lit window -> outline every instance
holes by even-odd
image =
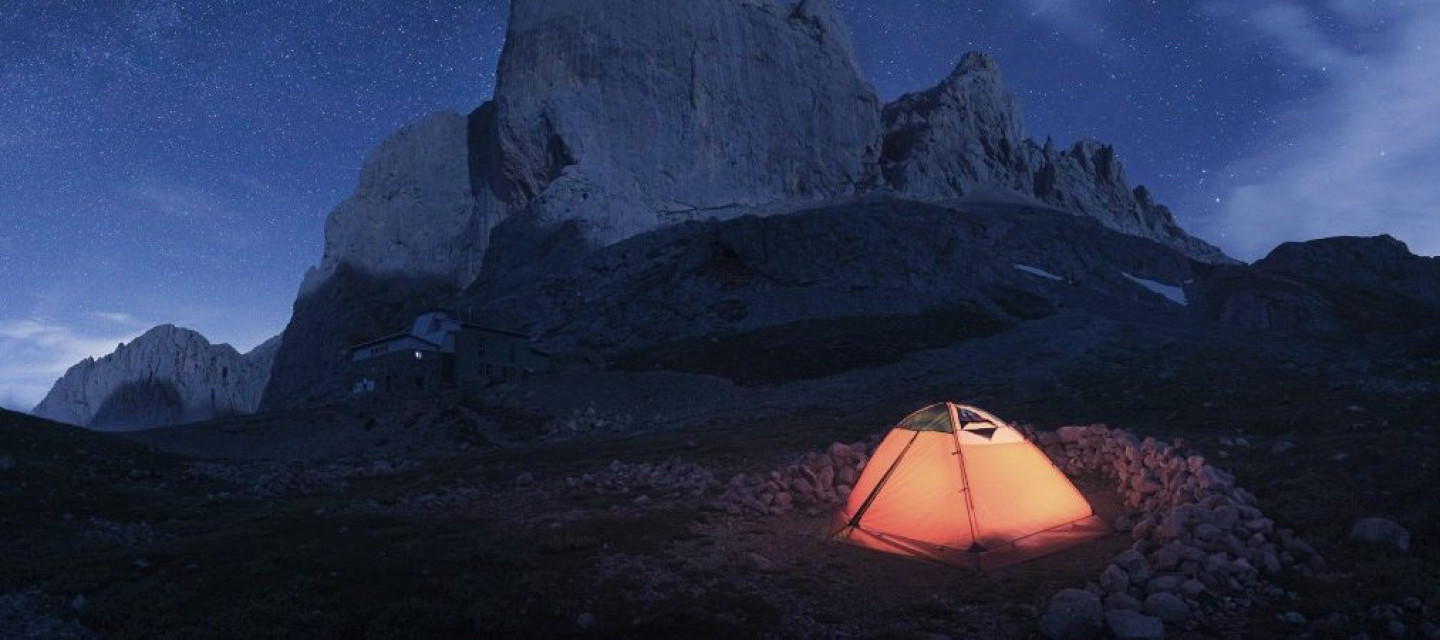
[[[418,350],[414,352],[414,356],[417,360],[419,359],[423,359],[423,354],[422,352]]]

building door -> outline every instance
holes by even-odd
[[[455,386],[455,356],[446,355],[442,356],[441,365],[439,386],[443,388],[451,388]]]

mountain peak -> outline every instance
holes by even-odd
[[[120,430],[189,422],[232,413],[254,411],[268,379],[276,343],[273,339],[243,356],[228,344],[213,344],[197,331],[164,323],[150,329],[127,344],[120,344],[113,353],[98,359],[87,358],[74,365],[59,379],[33,413],[39,417],[104,430]]]
[[[971,51],[964,54],[948,77],[949,81],[966,75],[983,74],[999,77],[1000,71],[999,64],[993,56],[985,52],[979,51]]]

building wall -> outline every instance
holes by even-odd
[[[409,350],[392,352],[354,363],[352,390],[372,387],[375,393],[394,393],[433,390],[447,386],[443,373],[453,360],[448,354]],[[422,356],[417,359],[416,352]]]

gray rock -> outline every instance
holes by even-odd
[[[33,413],[42,418],[103,430],[121,431],[198,421],[234,413],[252,413],[258,408],[279,343],[275,338],[243,355],[227,344],[214,345],[193,330],[161,324],[100,359],[88,358],[71,367],[55,384]]]
[[[1393,638],[1403,638],[1406,636],[1407,626],[1402,622],[1398,620],[1392,620],[1387,624],[1386,629],[1389,636]]]
[[[1376,517],[1370,517],[1357,520],[1349,535],[1349,539],[1353,542],[1365,545],[1370,545],[1394,549],[1402,553],[1407,553],[1410,545],[1410,533],[1403,527],[1392,520]]]
[[[1219,250],[1183,232],[1168,209],[1154,202],[1144,187],[1130,188],[1113,147],[1092,141],[1078,142],[1066,151],[1057,151],[1049,141],[1042,145],[1025,138],[1019,108],[1003,82],[996,62],[986,54],[968,53],[942,83],[931,89],[904,96],[884,108],[885,137],[884,172],[887,181],[898,193],[927,200],[1016,198],[1041,203],[1094,219],[1119,232],[1153,239],[1203,261],[1228,262]]]
[[[593,626],[595,622],[595,618],[593,614],[588,612],[585,612],[578,615],[577,618],[576,625],[582,629],[588,629]]]
[[[1143,602],[1127,593],[1121,592],[1119,593],[1112,593],[1105,598],[1104,603],[1106,610],[1125,609],[1139,612],[1143,611],[1145,607]]]
[[[1432,622],[1427,622],[1419,626],[1417,630],[1419,637],[1425,640],[1435,640],[1440,639],[1440,626],[1438,626]]]
[[[365,158],[355,192],[328,216],[325,227],[325,250],[320,266],[306,274],[301,295],[315,290],[335,273],[341,263],[375,276],[437,277],[463,287],[479,272],[490,230],[502,215],[488,196],[478,198],[472,186],[467,117],[448,111],[435,113],[404,127],[389,137]]]
[[[1112,635],[1119,640],[1157,640],[1164,638],[1164,623],[1158,618],[1149,616],[1133,611],[1120,609],[1110,611],[1105,614],[1106,624]]]
[[[1167,623],[1176,624],[1184,621],[1189,615],[1190,611],[1188,605],[1178,596],[1168,593],[1152,593],[1145,599],[1143,613],[1160,619]]]
[[[1124,592],[1128,587],[1130,582],[1129,577],[1124,570],[1114,564],[1112,564],[1103,571],[1099,577],[1099,584],[1105,592],[1110,594]]]
[[[1278,617],[1280,621],[1288,624],[1303,625],[1307,623],[1307,619],[1302,613],[1291,611],[1279,615]]]
[[[856,66],[847,28],[827,0],[804,0],[797,4],[766,0],[634,1],[619,13],[611,3],[594,0],[517,0],[512,2],[506,45],[500,61],[495,92],[506,189],[529,203],[528,213],[542,223],[575,220],[590,240],[606,245],[644,231],[687,220],[732,216],[764,206],[851,196],[878,180],[878,160],[882,139],[878,100]],[[765,56],[741,55],[745,51],[765,51]]]
[[[773,562],[761,554],[754,552],[750,552],[746,554],[747,561],[756,569],[763,572],[768,572],[774,568]]]
[[[16,465],[14,458],[7,456],[0,456],[0,471],[8,471],[14,468]]]
[[[1272,445],[1268,452],[1272,455],[1281,455],[1287,453],[1295,448],[1296,445],[1292,442],[1286,441],[1278,441]]]
[[[1099,598],[1088,591],[1070,588],[1062,590],[1053,596],[1046,610],[1039,620],[1039,629],[1044,636],[1053,640],[1087,640],[1099,636],[1104,619],[1104,612]]]

